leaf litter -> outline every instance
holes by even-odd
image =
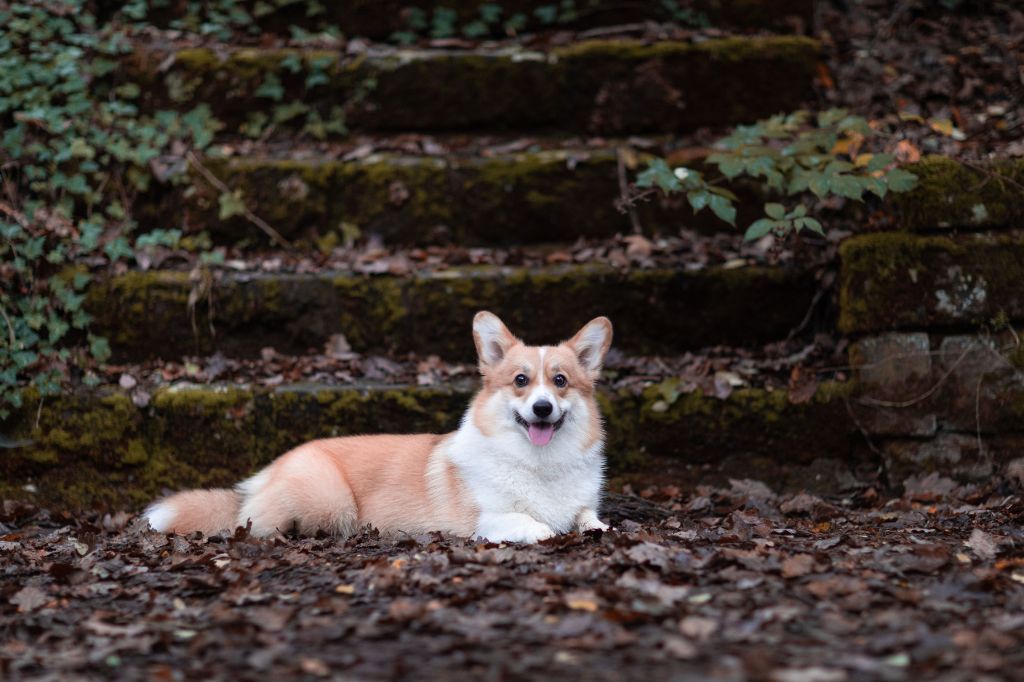
[[[0,670],[6,679],[119,677],[167,679],[342,676],[357,679],[611,679],[834,680],[994,679],[1014,676],[1024,662],[1024,500],[1003,485],[958,486],[937,503],[868,493],[827,500],[806,494],[777,495],[757,481],[744,480],[727,489],[658,486],[608,495],[605,511],[613,530],[560,536],[536,545],[497,545],[435,533],[387,538],[367,528],[348,539],[291,537],[257,540],[242,528],[209,537],[160,535],[129,514],[51,512],[11,500],[0,505]]]

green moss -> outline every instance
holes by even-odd
[[[827,404],[840,401],[845,402],[854,396],[857,390],[857,384],[853,381],[827,381],[819,384],[813,398],[814,402],[821,404]]]
[[[187,48],[175,52],[175,63],[185,69],[201,73],[211,71],[221,65],[222,61],[213,50],[205,48]]]
[[[144,443],[141,439],[133,439],[128,442],[124,456],[122,458],[122,463],[129,465],[139,465],[145,463],[149,458],[149,453]]]
[[[883,292],[870,284],[878,277],[889,279],[897,278],[912,283],[920,277],[930,265],[924,252],[937,250],[950,251],[957,249],[955,242],[945,237],[931,237],[923,238],[896,232],[884,232],[860,236],[844,241],[840,248],[840,314],[838,325],[841,332],[850,333],[862,330],[873,316],[874,312],[898,305],[898,301],[883,296]],[[901,291],[893,291],[897,297]]]
[[[609,39],[580,41],[552,52],[560,60],[603,58],[607,59],[644,61],[648,60],[706,55],[718,60],[739,61],[754,59],[790,59],[815,61],[820,50],[820,45],[816,40],[799,36],[773,36],[769,37],[736,37],[693,43],[667,41],[654,43],[636,40]]]
[[[382,347],[381,339],[387,340],[395,338],[399,328],[409,314],[404,294],[405,284],[399,279],[352,276],[337,276],[332,281],[332,286],[338,301],[340,312],[337,329],[345,334],[347,339],[354,348]]]
[[[34,435],[38,442],[64,451],[82,453],[93,451],[94,456],[103,456],[100,450],[111,446],[120,447],[125,436],[134,429],[136,411],[129,398],[121,393],[102,396],[97,402],[91,402],[89,409],[81,409],[81,404],[59,404],[60,417],[52,422],[42,419]]]
[[[146,328],[154,312],[161,309],[177,309],[179,313],[178,320],[187,321],[188,294],[191,287],[188,273],[169,271],[131,271],[115,278],[94,281],[86,291],[85,308],[94,319],[96,327],[110,331],[104,332],[114,349],[150,343]]]
[[[918,176],[918,185],[912,192],[892,195],[891,202],[897,214],[900,226],[909,230],[931,230],[941,228],[965,228],[969,229],[1019,227],[1024,217],[1024,196],[1019,189],[1024,177],[1024,161],[998,161],[978,167],[969,167],[949,157],[930,156],[906,169]]]
[[[239,407],[245,407],[251,402],[252,396],[250,392],[244,389],[227,386],[209,386],[201,385],[191,386],[183,384],[179,384],[175,386],[159,389],[155,393],[151,402],[157,410],[185,410],[197,413],[201,412],[208,414],[224,410],[232,410]]]
[[[678,128],[749,121],[780,110],[798,107],[811,86],[818,48],[812,39],[793,37],[715,39],[696,44],[668,41],[650,44],[633,41],[589,41],[547,53],[468,53],[425,56],[420,50],[332,62],[328,83],[307,89],[303,72],[293,74],[282,68],[283,59],[299,54],[307,61],[332,54],[290,50],[235,50],[222,59],[209,49],[188,49],[178,53],[166,77],[174,93],[147,91],[146,100],[154,108],[173,100],[209,103],[217,117],[236,129],[255,111],[270,111],[279,101],[255,95],[269,74],[277,74],[283,89],[279,102],[298,101],[321,113],[343,103],[347,121],[354,126],[379,130],[504,128],[535,129],[560,125],[605,133],[645,130],[674,131]],[[142,82],[158,81],[162,59],[136,60]],[[723,92],[715,83],[739,77],[751,86]],[[664,68],[655,76],[638,66],[650,63]],[[776,82],[767,88],[761,78],[773,75]],[[363,97],[358,96],[371,81],[376,86]],[[703,106],[680,106],[680,97]]]
[[[1024,241],[1013,235],[990,235],[968,236],[956,240],[946,237],[926,237],[903,233],[877,233],[857,237],[846,241],[841,247],[840,304],[839,329],[847,334],[892,329],[948,327],[975,327],[1001,315],[1014,320],[1024,316],[1024,296],[1020,287],[1024,272]]]
[[[619,325],[616,346],[634,353],[673,353],[709,345],[759,343],[780,337],[798,325],[817,288],[813,272],[781,268],[712,269],[695,273],[664,269],[623,272],[600,264],[533,268],[464,267],[411,276],[297,275],[224,276],[214,291],[216,338],[209,334],[209,315],[205,303],[196,307],[195,337],[185,302],[190,284],[177,276],[177,291],[158,283],[152,294],[129,295],[123,300],[97,294],[100,303],[95,330],[119,341],[114,349],[123,357],[211,352],[214,348],[235,356],[256,356],[264,346],[299,353],[323,343],[331,333],[343,333],[357,352],[401,352],[436,353],[450,359],[473,357],[469,326],[473,315],[480,309],[493,309],[527,340],[552,343],[569,337],[591,318],[604,314]],[[100,284],[99,291],[118,291],[118,285]],[[131,311],[141,304],[147,313],[140,317]],[[653,305],[661,314],[649,315]]]

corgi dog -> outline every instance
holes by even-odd
[[[152,504],[144,514],[157,532],[189,533],[197,530],[208,534],[249,524],[252,535],[266,537],[295,528],[303,534],[327,533],[346,536],[367,524],[386,534],[440,531],[498,542],[532,543],[573,530],[607,529],[597,515],[604,480],[603,427],[595,397],[595,384],[612,339],[612,323],[603,316],[590,321],[572,338],[556,346],[527,346],[512,334],[497,316],[484,310],[474,317],[473,334],[483,386],[470,403],[457,431],[444,435],[366,435],[315,440],[293,449],[232,489],[184,491]]]

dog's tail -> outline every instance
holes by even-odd
[[[200,531],[207,535],[226,530],[231,531],[236,527],[242,500],[238,492],[228,489],[204,489],[181,492],[159,501],[148,507],[144,514],[152,528],[159,532],[169,532],[184,534]]]

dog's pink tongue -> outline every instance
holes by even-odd
[[[540,446],[546,445],[552,438],[554,430],[554,424],[542,423],[544,424],[530,424],[528,428],[528,435],[533,445]]]

